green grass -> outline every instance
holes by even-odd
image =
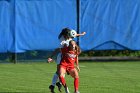
[[[80,65],[81,71],[79,72],[80,80],[80,85],[79,87],[80,93],[140,93],[140,62],[81,62]],[[49,91],[48,86],[51,84],[51,80],[54,73],[56,69],[56,64],[54,63],[49,63],[51,64],[45,63],[32,63],[26,62],[28,63],[7,64],[1,63],[0,66],[0,92],[32,92],[30,93],[36,92],[45,93],[49,93]],[[66,76],[66,78],[67,84],[71,92],[72,93],[73,93],[73,80],[70,76]],[[58,93],[57,88],[55,89],[56,93]]]

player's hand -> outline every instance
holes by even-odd
[[[78,71],[79,73],[80,71],[80,70],[79,66],[76,66],[76,67]]]
[[[82,32],[82,35],[85,35],[86,33],[87,32]]]
[[[53,59],[52,58],[48,58],[47,62],[48,60],[48,64],[49,63],[53,61]]]

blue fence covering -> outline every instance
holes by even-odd
[[[9,45],[11,42],[11,40],[9,40],[13,37],[10,36],[10,14],[9,16],[10,12],[10,5],[8,1],[4,0],[2,1],[0,1],[0,52],[7,52],[9,47],[11,46]]]
[[[84,37],[80,39],[80,44],[82,49],[85,50],[103,50],[114,49],[118,50],[123,49],[140,50],[140,45],[139,47],[140,41],[140,35],[139,37],[140,31],[140,0],[81,0],[80,14],[81,20],[80,24],[81,23],[80,27],[81,31],[86,31],[87,33],[88,34]]]
[[[9,0],[4,0],[0,1],[0,24],[2,28],[0,28],[0,52],[4,52],[8,51],[13,52],[23,52],[27,50],[52,50],[58,47],[59,45],[58,35],[64,27],[68,27],[74,29],[76,29],[77,24],[76,23],[76,1],[74,0]],[[8,38],[10,33],[10,37],[13,36],[12,38]],[[10,11],[6,11],[9,9],[10,7]],[[10,17],[13,16],[13,18]]]
[[[76,1],[74,0],[23,0],[19,1],[17,0],[16,4],[16,25],[15,29],[16,33],[16,50],[17,52],[21,52],[27,50],[51,50],[56,48],[59,46],[58,35],[64,27],[69,27],[75,29],[76,27]]]
[[[77,5],[76,0],[0,0],[0,52],[8,52],[6,51],[15,52],[23,52],[27,50],[53,50],[59,46],[59,42],[57,37],[58,35],[64,27],[68,27],[77,30],[77,9],[76,11]],[[80,16],[79,15],[80,21],[80,33],[86,30],[87,34],[79,39],[79,43],[82,50],[106,50],[113,49],[118,50],[127,49],[136,50],[140,50],[140,36],[139,38],[140,28],[139,24],[140,20],[140,0],[80,0],[79,10]]]

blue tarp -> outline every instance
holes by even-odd
[[[14,37],[12,39],[7,36],[5,36],[5,38],[0,37],[1,38],[0,43],[3,46],[0,46],[0,52],[4,52],[8,51],[13,52],[23,52],[27,50],[52,50],[58,47],[59,45],[58,35],[64,27],[68,27],[74,29],[76,29],[77,25],[76,16],[76,1],[74,0],[14,0],[16,1],[12,0],[9,2],[8,3],[12,6],[10,6],[12,13],[11,15],[9,11],[7,15],[5,12],[7,11],[6,8],[2,9],[0,9],[0,19],[4,19],[2,20],[0,20],[1,26],[4,28],[0,28],[0,35],[10,34]],[[4,30],[5,27],[7,27],[5,24],[9,25],[9,21],[10,23],[10,31],[9,33],[9,29]],[[13,19],[7,19],[9,16],[13,16]],[[0,3],[4,3],[8,1],[0,1]],[[11,42],[11,44],[7,45],[4,43],[9,43],[7,42]],[[0,7],[6,7],[4,6],[6,5],[1,5]],[[5,21],[6,18],[7,21]]]
[[[10,12],[10,5],[8,1],[0,1],[0,52],[7,52],[8,48],[10,48],[11,44],[10,46],[12,38],[10,32],[10,14],[9,16]]]
[[[77,7],[76,0],[1,0],[0,3],[0,52],[8,52],[6,51],[15,52],[23,52],[27,50],[53,50],[59,46],[59,42],[57,37],[58,35],[64,27],[68,27],[77,30],[77,13],[76,9]],[[103,50],[114,49],[118,50],[123,49],[140,50],[140,38],[139,36],[140,28],[139,24],[140,20],[140,0],[84,0],[80,0],[80,32],[86,31],[88,33],[79,39],[79,43],[82,50]]]
[[[80,15],[81,15],[80,18],[81,23],[80,27],[81,31],[86,31],[87,33],[87,35],[81,38],[80,41],[80,45],[83,50],[103,50],[114,49],[118,50],[123,49],[140,50],[140,45],[139,47],[140,41],[140,35],[139,37],[140,31],[140,0],[81,0]]]
[[[69,27],[75,29],[76,27],[76,4],[75,0],[31,0],[33,1],[27,0],[23,0],[19,1],[17,0],[16,4],[16,22],[15,26],[16,36],[16,52],[21,52],[27,50],[51,50],[56,48],[59,46],[58,35],[64,27]]]

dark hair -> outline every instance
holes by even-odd
[[[59,33],[58,39],[59,39],[63,36],[69,36],[69,34],[71,30],[69,28],[65,28],[63,29],[62,30],[60,34]]]

